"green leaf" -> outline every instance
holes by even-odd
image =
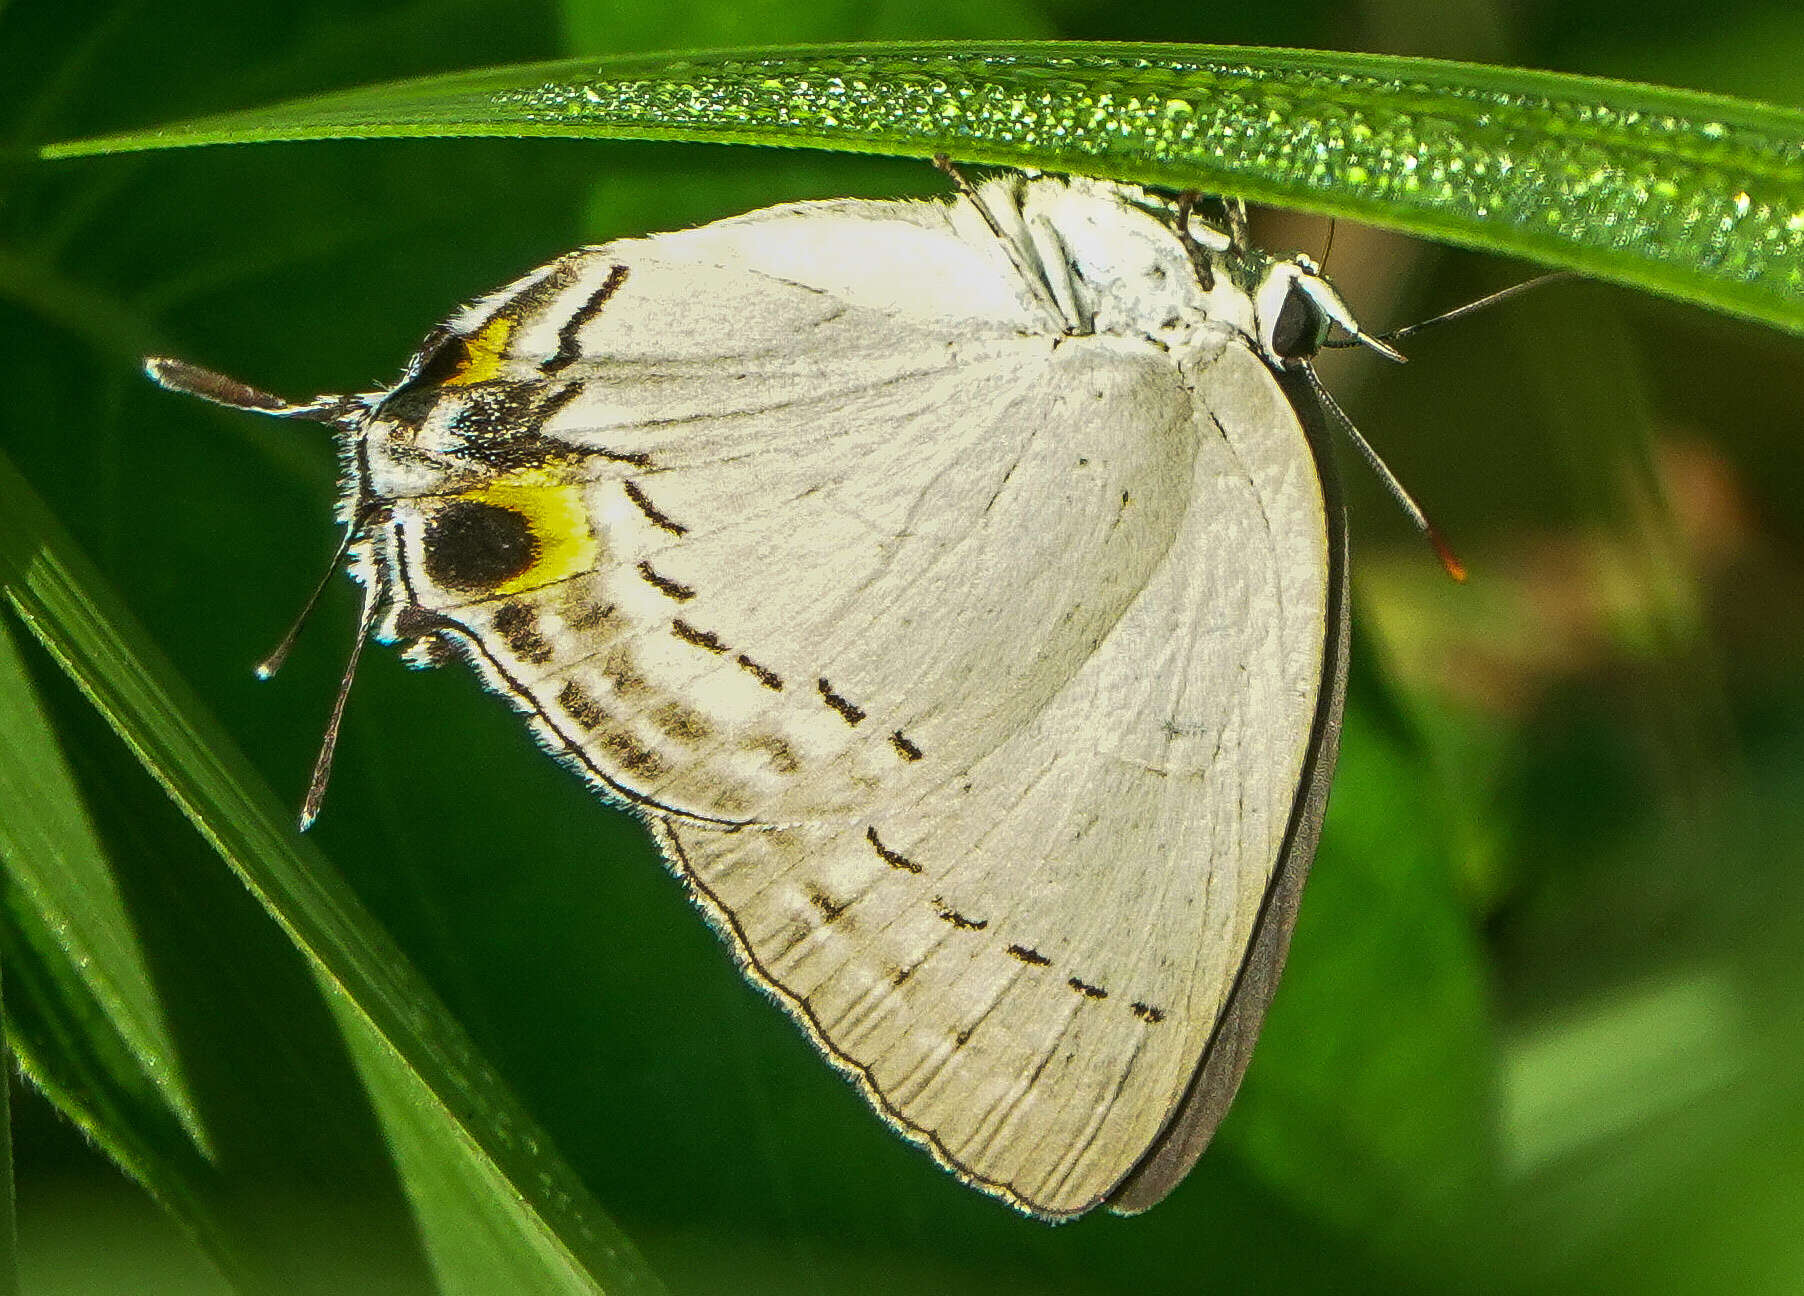
[[[10,1084],[0,1091],[0,1296],[15,1296],[19,1289],[18,1276],[15,1177],[12,1152]],[[0,1033],[0,1063],[10,1081],[11,1056]]]
[[[35,695],[8,626],[0,620],[0,801],[8,810],[0,820],[0,859],[7,863],[8,910],[22,929],[24,920],[41,925],[44,940],[56,944],[96,1017],[110,1024],[120,1047],[136,1061],[141,1079],[157,1088],[160,1100],[198,1147],[206,1148],[207,1138],[190,1088],[181,1070],[178,1050],[153,984],[148,958],[134,929],[118,881],[97,829],[87,814],[75,778],[56,740],[52,721]]]
[[[1227,194],[1359,219],[1468,246],[1527,257],[1804,332],[1804,113],[1717,96],[1567,75],[1418,59],[1234,47],[962,42],[955,44],[831,46],[578,60],[475,71],[371,87],[170,126],[50,146],[45,156],[64,157],[225,142],[440,135],[520,135],[707,141],[795,146],[1041,167]]]
[[[472,1047],[456,1024],[325,860],[296,837],[288,819],[204,712],[10,465],[0,459],[0,584],[13,611],[299,949],[335,1018],[389,1148],[438,1290],[475,1293],[499,1291],[654,1292],[662,1288]],[[162,1007],[150,1000],[141,962],[117,919],[111,889],[92,883],[104,870],[94,835],[52,790],[69,781],[53,753],[41,744],[0,762],[0,788],[26,786],[59,809],[8,815],[0,852],[9,868],[13,902],[49,932],[37,964],[61,989],[112,1030],[84,1030],[78,1047],[130,1053],[148,1074],[179,1073],[191,1060],[157,1028]],[[115,1060],[84,1068],[87,1092],[65,1093],[66,1106],[89,1115],[97,1139],[160,1194],[206,1195],[205,1172],[162,1152],[133,1156],[143,1119],[109,1120],[106,1103],[132,1083],[102,1087],[128,1070]],[[282,1288],[234,1250],[249,1245],[224,1227],[210,1236],[205,1209],[183,1215],[208,1238],[226,1270],[261,1290]],[[13,719],[26,692],[10,655],[0,658]],[[164,1084],[164,1106],[194,1124],[181,1091]],[[61,857],[72,865],[67,877],[46,866]],[[209,924],[215,911],[197,903]]]
[[[1481,953],[1446,862],[1451,815],[1414,743],[1372,722],[1378,685],[1365,668],[1355,675],[1331,817],[1333,826],[1311,871],[1286,976],[1238,1104],[1224,1127],[1266,1176],[1384,1254],[1431,1248],[1458,1234],[1463,1214],[1484,1191],[1491,1124],[1491,1046],[1485,1012]],[[1370,1042],[1374,1021],[1384,1022],[1382,1047]]]

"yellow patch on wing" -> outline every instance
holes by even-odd
[[[508,594],[562,580],[594,569],[600,560],[601,547],[589,524],[589,517],[582,484],[562,481],[540,468],[499,478],[462,493],[461,497],[517,512],[527,520],[537,546],[536,558],[526,569],[495,588],[495,593]]]
[[[469,385],[491,380],[501,375],[504,355],[516,323],[511,317],[497,315],[472,334],[462,340],[467,357],[452,375],[443,381],[443,385],[449,387]]]

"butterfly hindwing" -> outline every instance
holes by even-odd
[[[1291,817],[1322,665],[1323,533],[1300,536],[1292,553],[1254,543],[1267,512],[1311,504],[1283,497],[1314,482],[1259,442],[1288,410],[1274,407],[1237,432],[1205,411],[1179,532],[1115,623],[1056,693],[1022,716],[1008,740],[932,783],[878,790],[852,823],[724,832],[675,822],[668,829],[674,852],[758,976],[802,1019],[823,1049],[857,1074],[874,1104],[957,1169],[1042,1215],[1071,1215],[1097,1204],[1133,1167],[1178,1108],[1235,986]],[[1264,370],[1247,352],[1229,350],[1211,367],[1214,386],[1250,385],[1238,405],[1261,398]],[[1307,453],[1298,423],[1288,418],[1293,453]]]

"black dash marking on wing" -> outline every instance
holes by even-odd
[[[1103,988],[1087,983],[1076,977],[1070,977],[1067,982],[1068,986],[1083,996],[1093,999],[1103,999],[1108,997],[1108,992]]]
[[[612,628],[612,624],[619,619],[616,606],[589,599],[585,595],[577,594],[568,599],[564,613],[565,620],[572,629],[586,631],[607,627]]]
[[[890,736],[891,743],[903,759],[910,762],[919,761],[923,756],[922,750],[901,731],[896,729]]]
[[[671,534],[680,536],[687,533],[687,528],[671,519],[652,504],[638,484],[630,479],[623,479],[622,486],[627,496],[654,525]]]
[[[623,463],[642,468],[650,468],[654,462],[652,455],[642,452],[613,451],[604,449],[596,449],[590,452],[610,461]]]
[[[613,726],[613,719],[581,685],[572,680],[565,683],[558,696],[558,702],[572,718],[592,735],[591,747],[614,760],[622,770],[647,778],[656,778],[667,771],[665,761],[624,730]]]
[[[624,771],[644,778],[653,779],[665,774],[668,768],[664,760],[641,743],[629,733],[620,729],[607,729],[597,732],[595,742],[602,752],[612,757]]]
[[[639,670],[636,662],[629,649],[624,645],[617,645],[603,657],[601,665],[602,671],[611,683],[615,695],[627,701],[643,697],[652,691],[650,683]]]
[[[1163,1021],[1165,1017],[1163,1010],[1135,1000],[1130,1006],[1132,1012],[1142,1020],[1150,1024],[1155,1024]]]
[[[774,691],[782,691],[785,683],[777,674],[744,654],[739,654],[736,658],[736,663],[749,672],[765,687]]]
[[[835,691],[827,678],[819,678],[818,689],[827,705],[839,713],[848,725],[856,726],[866,718],[866,712]]]
[[[575,680],[570,680],[564,684],[558,695],[558,702],[565,711],[585,729],[594,730],[608,721],[608,715],[590,692]]]
[[[583,327],[593,320],[626,279],[628,271],[624,265],[616,265],[610,271],[602,284],[565,322],[558,330],[558,349],[542,366],[545,373],[555,373],[567,367],[581,357],[578,335]]]
[[[797,920],[790,925],[780,948],[775,949],[771,957],[773,965],[783,961],[814,934],[818,928],[804,921]],[[807,1000],[804,995],[804,1007]]]
[[[693,645],[714,653],[723,653],[727,651],[727,645],[716,635],[711,632],[699,629],[679,617],[671,622],[671,630],[676,636]]]
[[[691,745],[703,742],[713,735],[713,727],[702,713],[673,699],[652,710],[649,717],[661,732],[671,738]]]
[[[953,909],[940,897],[934,897],[932,902],[939,917],[957,929],[964,931],[982,930],[988,926],[988,920],[974,919]]]
[[[835,901],[825,892],[816,886],[810,886],[808,892],[810,903],[820,912],[824,923],[831,923],[840,918],[849,907],[848,903]]]
[[[974,1027],[961,1030],[954,1036],[955,1048],[963,1048],[968,1043],[974,1032]]]
[[[904,985],[912,976],[921,964],[917,963],[906,968],[898,968],[892,971],[890,978],[892,985],[898,987]]]
[[[537,612],[529,605],[515,600],[500,604],[494,614],[493,623],[496,631],[516,655],[525,661],[534,664],[543,664],[551,659],[553,652],[551,645],[539,629]]]
[[[880,858],[892,868],[915,874],[922,873],[922,866],[905,856],[888,848],[880,839],[874,827],[868,827],[866,837]]]
[[[798,772],[802,764],[793,747],[780,736],[773,734],[760,734],[745,740],[743,746],[745,750],[761,753],[765,756],[771,768],[778,773],[788,775]]]
[[[686,601],[695,597],[696,592],[693,588],[664,576],[651,567],[648,561],[641,560],[637,565],[637,571],[644,580],[665,595],[677,601]]]
[[[1048,957],[1031,948],[1018,944],[1012,944],[1005,949],[1008,954],[1029,965],[1043,967],[1049,965],[1051,961]]]

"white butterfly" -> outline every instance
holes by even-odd
[[[476,303],[433,332],[391,390],[293,405],[179,361],[149,362],[163,384],[231,405],[338,425],[349,469],[342,514],[369,627],[429,663],[456,649],[521,710],[549,749],[645,818],[666,856],[745,966],[890,1122],[971,1184],[1044,1218],[1145,1209],[1176,1185],[1209,1141],[1240,1082],[1283,961],[1335,760],[1348,642],[1344,532],[1308,361],[1333,321],[1374,346],[1306,260],[1270,258],[1137,188],[1007,174],[946,201],[793,203],[691,230],[577,250]]]

